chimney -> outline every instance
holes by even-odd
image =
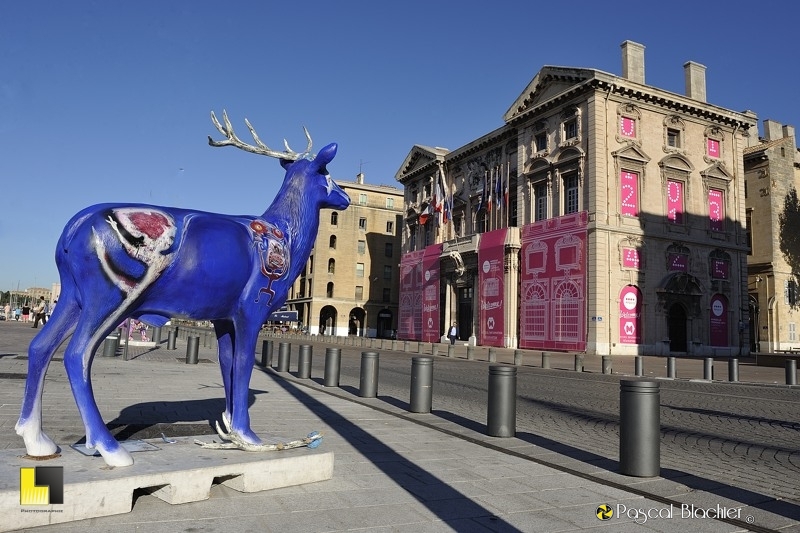
[[[359,184],[363,184],[364,182],[364,174],[360,172],[359,172],[356,177],[356,182]]]
[[[703,102],[707,102],[706,95],[706,79],[705,75],[706,67],[698,63],[691,61],[684,63],[685,85],[685,92],[687,97]]]
[[[783,138],[782,124],[778,122],[769,119],[763,120],[764,132],[764,136],[767,141],[777,140]]]
[[[645,82],[644,59],[644,45],[627,40],[621,44],[622,52],[622,77],[634,82],[644,84]]]

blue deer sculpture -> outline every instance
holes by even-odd
[[[52,316],[29,346],[28,373],[20,417],[15,427],[31,457],[57,454],[57,446],[42,430],[42,397],[45,374],[55,350],[72,334],[64,354],[65,369],[85,428],[87,448],[95,448],[109,466],[133,465],[131,454],[117,442],[104,423],[93,395],[91,369],[94,354],[103,340],[126,318],[135,318],[158,327],[171,318],[211,320],[215,331],[226,404],[222,419],[227,431],[218,430],[229,446],[251,451],[270,448],[251,429],[248,407],[248,395],[258,333],[272,311],[281,308],[291,286],[308,259],[318,231],[320,208],[347,209],[350,197],[331,179],[327,167],[338,151],[335,142],[326,146],[315,156],[311,155],[312,140],[306,129],[307,150],[298,154],[284,141],[285,151],[274,151],[264,144],[245,118],[256,145],[240,141],[224,111],[222,125],[212,111],[211,120],[225,139],[208,143],[213,146],[233,146],[252,153],[278,158],[286,174],[271,206],[261,216],[237,216],[139,204],[98,204],[80,211],[67,224],[57,244],[55,257],[61,280],[61,294]]]

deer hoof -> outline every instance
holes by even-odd
[[[27,454],[34,457],[40,457],[49,456],[57,453],[58,447],[46,434],[40,431],[32,431],[27,428],[18,425],[16,429],[17,434],[23,437],[24,442]]]
[[[125,467],[133,465],[134,461],[130,453],[126,449],[119,445],[116,450],[112,451],[107,450],[102,446],[98,444],[97,449],[108,466],[117,467]]]

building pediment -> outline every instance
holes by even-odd
[[[396,181],[403,183],[421,172],[429,172],[438,162],[443,162],[446,155],[450,153],[450,150],[438,147],[431,147],[420,145],[414,145],[404,160],[399,170],[395,176]]]
[[[567,93],[572,89],[596,77],[599,70],[549,66],[544,66],[517,98],[503,116],[503,120],[507,123],[547,102]]]
[[[625,159],[645,164],[649,162],[651,158],[635,143],[630,143],[616,151],[612,152],[612,156],[619,159]]]

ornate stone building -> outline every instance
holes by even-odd
[[[769,352],[800,347],[798,298],[797,281],[793,277],[780,249],[779,218],[784,209],[784,201],[791,188],[800,189],[800,153],[797,149],[795,131],[792,126],[784,126],[772,120],[764,120],[764,136],[759,142],[744,150],[745,186],[747,226],[750,234],[750,253],[748,257],[748,273],[747,286],[749,294],[751,351]]]
[[[320,225],[315,245],[305,268],[291,288],[286,309],[298,311],[298,318],[312,334],[373,336],[383,336],[396,329],[397,320],[399,275],[398,268],[401,244],[400,235],[403,194],[397,187],[364,184],[363,174],[359,174],[355,182],[336,182],[351,197],[351,204],[344,212],[324,209],[320,212]]]
[[[685,94],[677,94],[645,84],[644,45],[628,41],[622,44],[622,76],[593,69],[547,66],[541,69],[503,116],[503,126],[455,150],[414,145],[395,177],[405,188],[399,337],[435,341],[453,321],[459,323],[461,340],[486,345],[608,354],[656,354],[725,355],[748,349],[747,330],[748,311],[743,152],[757,123],[755,113],[730,111],[706,101],[705,67],[690,61],[684,65]]]

